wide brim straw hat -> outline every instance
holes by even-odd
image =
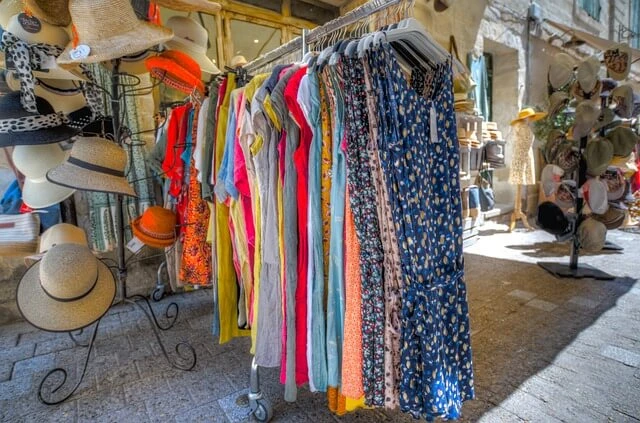
[[[523,120],[528,119],[533,122],[533,121],[537,121],[542,119],[547,116],[547,112],[537,112],[532,108],[525,108],[520,111],[517,118],[511,121],[511,125],[512,125]]]
[[[24,4],[27,10],[39,19],[53,25],[67,27],[71,22],[71,16],[69,10],[69,0],[24,0]]]
[[[0,132],[0,147],[4,147],[20,145],[35,145],[56,143],[70,139],[80,132],[79,130],[63,125],[47,128],[28,130],[31,124],[29,118],[35,118],[41,115],[51,115],[55,114],[53,107],[45,100],[39,97],[36,98],[36,103],[39,114],[26,112],[21,104],[21,94],[18,92],[13,92],[0,95],[0,126],[4,120],[20,119],[23,123],[25,129],[20,131],[15,131],[10,128],[5,132]]]
[[[144,213],[133,221],[131,225],[134,236],[135,236],[146,245],[156,248],[163,248],[171,246],[176,240],[176,225],[177,221],[176,214],[172,211],[159,206],[151,206]]]
[[[31,145],[15,146],[13,150],[12,157],[13,162],[17,170],[27,178],[36,179],[45,176],[48,170],[58,165],[64,161],[69,154],[62,148],[61,144],[47,144],[45,145]]]
[[[50,249],[42,259],[29,268],[19,282],[16,297],[18,308],[24,319],[39,329],[54,332],[70,332],[86,327],[98,320],[108,311],[115,297],[116,289],[114,277],[109,268],[95,257],[87,247],[74,244],[60,244]]]
[[[221,73],[220,69],[215,64],[208,56],[195,46],[195,44],[185,39],[174,37],[172,40],[166,43],[167,48],[180,51],[188,55],[199,65],[202,73],[208,76],[217,75]]]
[[[187,94],[191,94],[195,91],[204,92],[204,86],[201,80],[201,71],[197,62],[188,55],[180,51],[174,50],[169,50],[157,56],[149,58],[145,61],[145,65],[153,77],[159,79],[168,86]]]
[[[57,60],[58,64],[63,65],[85,63],[94,63],[106,61],[137,53],[163,43],[172,38],[173,34],[170,29],[138,20],[134,10],[128,0],[72,0],[70,4],[70,11],[77,36],[72,42],[68,44]]]
[[[47,172],[47,180],[55,184],[86,191],[100,192],[136,196],[135,191],[126,178],[124,173],[127,162],[127,155],[124,149],[112,141],[97,137],[80,137],[73,145],[69,158],[63,163]]]
[[[202,12],[208,14],[213,14],[219,12],[221,9],[221,4],[205,0],[155,0],[155,3],[160,6],[179,11],[192,12]]]

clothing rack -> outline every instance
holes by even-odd
[[[141,295],[127,296],[127,263],[125,254],[124,199],[123,194],[117,194],[115,211],[117,255],[117,266],[111,266],[110,269],[116,268],[117,290],[120,296],[115,305],[127,303],[137,307],[143,312],[149,323],[156,340],[164,356],[172,367],[186,371],[193,369],[197,360],[195,349],[188,342],[180,342],[173,348],[177,357],[171,358],[160,336],[160,331],[166,331],[172,328],[177,320],[179,311],[177,303],[173,302],[169,303],[163,313],[164,318],[160,321],[148,298]],[[83,365],[75,384],[66,387],[68,379],[66,368],[55,368],[49,371],[41,380],[38,390],[38,400],[47,405],[53,405],[61,403],[70,398],[81,384],[87,369],[98,330],[102,317],[94,325],[90,336],[84,342],[79,339],[90,325],[77,331],[68,332],[69,336],[76,345],[87,348]],[[112,90],[110,97],[112,112],[113,129],[115,141],[120,145],[122,144],[122,124],[120,120],[121,102],[124,97],[123,86],[120,80],[120,59],[114,59],[111,83]],[[153,293],[154,300],[158,301],[156,292]],[[54,377],[58,373],[62,378]],[[161,264],[158,273],[163,269]]]
[[[330,21],[324,25],[315,28],[309,31],[305,31],[301,37],[297,37],[285,44],[255,59],[244,66],[250,73],[261,67],[273,62],[284,56],[289,55],[294,52],[299,51],[305,54],[307,45],[324,37],[331,33],[335,32],[358,22],[376,13],[395,5],[399,4],[404,0],[372,0],[342,16]]]

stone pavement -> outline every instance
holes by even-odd
[[[491,224],[484,226],[479,242],[466,250],[466,270],[468,283],[477,398],[463,406],[464,421],[509,422],[640,422],[640,284],[635,280],[640,272],[638,249],[640,236],[614,231],[609,239],[626,248],[624,252],[585,257],[584,261],[619,276],[615,281],[557,280],[534,264],[538,259],[568,261],[568,245],[552,243],[552,238],[542,232],[505,234],[505,227]],[[59,365],[69,369],[69,379],[74,381],[83,360],[83,348],[77,347],[67,335],[41,332],[22,322],[0,327],[0,420],[14,422],[75,421],[120,422],[231,422],[248,420],[247,409],[237,405],[237,398],[247,390],[251,358],[246,339],[218,346],[211,334],[211,290],[204,290],[168,298],[153,306],[158,310],[172,300],[181,305],[177,326],[161,335],[171,353],[179,340],[190,341],[199,355],[195,370],[186,373],[169,367],[153,337],[143,313],[129,305],[115,307],[102,321],[85,379],[76,394],[60,406],[44,406],[36,399],[39,380],[50,369]],[[337,419],[327,409],[324,397],[300,388],[298,403],[288,404],[283,401],[283,390],[278,381],[279,369],[261,370],[262,387],[274,406],[274,421],[313,421],[317,422],[354,421],[414,421],[396,413],[377,410],[360,412]]]

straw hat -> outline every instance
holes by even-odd
[[[606,134],[606,138],[613,144],[613,153],[615,156],[626,157],[632,153],[640,139],[632,129],[620,126]]]
[[[64,163],[48,171],[46,177],[50,182],[60,185],[81,190],[102,192],[136,196],[134,189],[129,184],[124,173],[127,163],[127,155],[124,149],[113,142],[99,137],[79,137],[73,145],[70,156]]]
[[[62,65],[78,63],[95,63],[114,59],[142,51],[167,41],[172,38],[172,33],[169,29],[138,20],[129,0],[70,0],[70,11],[78,37],[77,44],[70,43],[58,58],[58,63]]]
[[[621,43],[610,48],[604,52],[604,62],[610,76],[614,79],[620,81],[625,80],[627,77],[631,68],[632,58],[631,50],[628,45]]]
[[[577,232],[581,248],[588,252],[597,252],[603,249],[606,239],[606,234],[607,230],[604,224],[592,218],[586,218],[579,226]]]
[[[549,101],[550,99],[549,115],[553,117],[553,116],[557,115],[560,111],[568,105],[570,101],[570,99],[567,93],[563,91],[555,91],[550,97]]]
[[[617,87],[612,91],[610,97],[612,102],[616,104],[615,113],[619,116],[623,118],[632,118],[634,110],[634,105],[633,90],[631,86],[625,84]]]
[[[607,210],[609,206],[608,204],[607,185],[597,177],[588,180],[581,188],[584,197],[592,212],[598,214],[604,214]]]
[[[525,108],[520,111],[517,118],[512,121],[511,124],[512,125],[521,120],[528,119],[532,122],[540,120],[547,116],[547,112],[537,112],[532,108]]]
[[[548,75],[548,79],[550,84],[554,90],[559,90],[568,85],[573,80],[574,74],[573,70],[574,62],[572,58],[565,53],[560,53],[555,56],[549,68]]]
[[[155,3],[160,6],[174,10],[190,12],[201,12],[209,14],[213,14],[221,10],[221,5],[218,3],[212,2],[208,0],[155,0]]]
[[[39,30],[35,32],[24,27],[22,17],[27,15],[13,15],[7,22],[6,30],[21,40],[29,44],[46,44],[64,48],[70,40],[68,32],[62,27],[38,20],[35,16],[30,19],[38,22]],[[38,78],[42,78],[72,80],[86,80],[79,68],[75,67],[64,69],[57,65],[54,59],[44,62],[42,69],[32,70],[32,74]],[[15,67],[14,63],[7,63],[12,71]]]
[[[618,201],[624,196],[626,188],[626,181],[623,173],[620,169],[613,167],[609,167],[601,178],[602,181],[606,184],[607,188],[607,197],[609,201]]]
[[[164,248],[173,244],[176,240],[176,229],[177,219],[176,214],[172,211],[159,206],[151,206],[143,214],[132,222],[132,228],[133,234],[145,244],[157,248]]]
[[[234,68],[234,69],[240,67],[245,66],[248,62],[246,58],[244,56],[240,55],[236,55],[231,59],[229,67]]]
[[[37,97],[36,102],[39,114],[26,112],[23,108],[20,101],[21,95],[18,91],[0,95],[0,147],[20,145],[31,145],[55,143],[69,139],[77,134],[78,130],[71,128],[60,121],[60,117],[46,100]],[[36,129],[40,124],[45,125],[44,129]]]
[[[43,21],[53,25],[65,27],[71,24],[71,16],[69,12],[69,0],[25,0],[25,7],[36,17]]]
[[[149,58],[145,61],[145,65],[153,77],[159,79],[169,87],[182,91],[183,93],[190,94],[196,90],[203,94],[204,86],[201,80],[201,71],[197,62],[185,53],[175,50],[169,50],[157,56]]]
[[[202,73],[208,76],[219,74],[221,73],[212,60],[207,55],[207,50],[208,34],[206,29],[198,22],[190,18],[182,16],[173,16],[166,21],[165,25],[174,31],[174,37],[166,43],[167,48],[171,50],[178,50],[188,55],[197,62],[201,69]]]
[[[613,152],[613,145],[607,138],[599,138],[588,142],[584,154],[585,160],[587,164],[587,172],[593,176],[599,176],[605,172],[614,155]]]
[[[607,230],[613,230],[617,229],[623,225],[626,218],[626,211],[617,207],[609,207],[607,211],[603,214],[592,214],[591,217],[601,223],[604,224]]]
[[[577,81],[581,89],[586,93],[590,93],[594,91],[599,80],[598,76],[601,65],[597,57],[591,56],[585,60],[577,67],[576,76]]]
[[[96,258],[88,247],[75,244],[60,244],[49,249],[42,259],[27,270],[18,285],[16,299],[19,310],[25,319],[34,326],[43,330],[55,332],[68,332],[83,328],[95,322],[107,312],[115,297],[116,287],[113,275],[107,266]]]
[[[158,53],[152,50],[145,50],[134,54],[120,57],[119,72],[131,75],[139,75],[148,73],[145,63],[146,59],[157,55]],[[111,61],[102,62],[102,65],[109,70],[113,70],[113,62]]]
[[[563,180],[556,190],[556,204],[560,207],[564,209],[569,209],[574,207],[575,203],[577,190],[576,187],[576,182],[573,180]]]
[[[51,227],[41,234],[38,250],[38,254],[27,256],[24,259],[26,265],[30,266],[41,259],[48,250],[57,245],[62,244],[75,244],[84,246],[88,246],[88,241],[84,230],[74,225],[66,223],[60,223]]]
[[[576,108],[576,114],[573,129],[573,136],[575,140],[589,135],[594,127],[600,116],[600,110],[594,103],[587,101],[581,101]]]

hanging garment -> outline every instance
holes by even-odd
[[[533,185],[536,183],[535,176],[535,169],[533,147],[535,139],[534,135],[529,125],[526,121],[519,121],[513,124],[513,154],[510,168],[509,179],[509,183],[523,185]]]
[[[402,259],[402,267],[405,285],[402,314],[402,330],[400,404],[402,411],[430,420],[439,417],[450,419],[459,417],[463,401],[474,397],[466,289],[463,276],[462,235],[459,176],[459,156],[453,108],[451,68],[450,62],[439,66],[435,71],[433,95],[428,99],[419,96],[407,83],[389,45],[384,44],[370,53],[370,68],[378,99],[381,161],[389,178],[388,188]]]
[[[486,62],[484,55],[480,55],[478,58],[471,54],[469,54],[468,59],[469,59],[471,76],[476,83],[475,87],[472,91],[472,95],[476,102],[476,106],[484,120],[487,121],[490,119],[489,113],[490,109],[489,102],[489,95],[488,76]]]

